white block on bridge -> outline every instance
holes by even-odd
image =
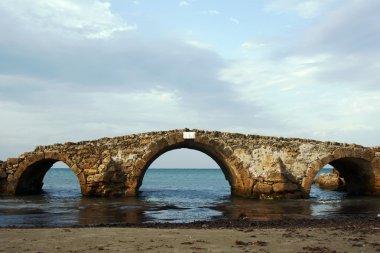
[[[197,133],[193,132],[183,132],[183,138],[186,139],[195,139],[195,134]]]

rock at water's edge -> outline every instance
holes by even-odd
[[[316,184],[321,188],[331,190],[340,190],[344,189],[345,183],[343,178],[340,178],[339,174],[335,173],[323,173],[321,174],[320,174],[316,181]]]

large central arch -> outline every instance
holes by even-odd
[[[239,190],[245,187],[241,187],[243,183],[241,171],[237,171],[238,166],[234,165],[237,160],[233,155],[232,149],[224,144],[206,139],[198,140],[186,140],[174,141],[169,137],[151,143],[147,149],[148,151],[143,157],[143,159],[136,166],[136,172],[135,176],[136,180],[133,184],[130,194],[131,196],[137,194],[143,180],[145,174],[150,165],[161,155],[172,150],[185,148],[199,151],[207,155],[215,161],[221,169],[231,188],[231,193],[239,195],[243,195]]]
[[[185,149],[190,149],[194,150],[199,151],[207,155],[211,158],[216,162],[223,172],[227,181],[228,181],[231,187],[234,183],[234,178],[231,169],[224,159],[219,153],[205,145],[200,143],[190,142],[183,142],[172,145],[169,145],[155,153],[146,163],[142,169],[139,176],[137,188],[140,188],[145,174],[148,169],[153,162],[159,157],[165,153],[173,150],[187,148]]]

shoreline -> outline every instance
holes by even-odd
[[[379,219],[366,222],[362,219],[354,222],[344,221],[342,225],[337,222],[324,222],[309,224],[309,228],[302,223],[300,227],[291,222],[282,227],[259,226],[241,227],[207,227],[203,226],[195,228],[186,226],[182,227],[178,226],[169,228],[161,227],[104,227],[38,228],[0,228],[0,252],[69,252],[73,253],[90,252],[215,252],[320,252],[324,253],[343,252],[380,252],[380,225]]]
[[[380,214],[376,217],[372,216],[359,216],[355,215],[350,217],[314,218],[301,218],[270,220],[251,220],[247,217],[243,217],[238,219],[220,219],[209,221],[196,221],[188,223],[172,223],[168,222],[164,223],[148,223],[134,224],[130,223],[104,224],[93,224],[58,226],[45,226],[41,225],[29,226],[8,226],[0,227],[0,229],[42,229],[65,228],[144,228],[171,229],[202,229],[206,228],[213,229],[244,229],[248,228],[271,229],[305,228],[334,228],[338,229],[351,228],[361,228],[365,229],[376,228],[380,228]]]

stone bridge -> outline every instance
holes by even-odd
[[[88,196],[136,196],[146,171],[154,160],[164,153],[176,149],[185,148],[197,150],[208,155],[219,165],[230,185],[232,194],[250,198],[267,199],[294,198],[307,198],[315,176],[325,165],[329,164],[338,170],[346,182],[348,192],[353,194],[374,195],[380,196],[380,147],[369,148],[354,144],[349,144],[290,138],[281,138],[208,131],[182,129],[176,130],[136,134],[112,138],[104,138],[92,141],[70,142],[45,146],[38,146],[34,151],[25,153],[17,158],[11,158],[0,162],[0,194],[35,194],[41,191],[45,174],[55,162],[61,161],[68,165],[77,176],[81,189],[82,194]]]

